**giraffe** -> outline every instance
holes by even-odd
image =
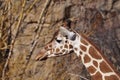
[[[46,46],[41,49],[39,54],[34,58],[37,60],[43,60],[48,58],[49,57],[53,57],[60,56],[71,53],[72,52],[76,53],[76,54],[81,60],[83,64],[86,68],[89,73],[90,73],[92,80],[120,80],[120,74],[115,69],[112,65],[100,51],[95,45],[82,34],[80,34],[73,30],[71,31],[67,29],[64,27],[60,27],[60,29],[58,33],[57,31],[57,35],[53,37],[53,38]]]

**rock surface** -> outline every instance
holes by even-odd
[[[5,73],[5,80],[86,80],[83,78],[88,78],[86,79],[90,80],[90,76],[89,74],[84,67],[80,60],[74,53],[59,57],[51,58],[48,59],[44,61],[35,61],[34,58],[36,55],[45,44],[50,41],[54,32],[58,29],[64,19],[73,18],[77,19],[73,21],[71,25],[75,30],[89,36],[88,38],[92,40],[100,49],[104,54],[114,65],[116,69],[120,72],[120,33],[120,12],[120,5],[120,1],[110,0],[104,1],[106,0],[50,0],[49,4],[41,20],[44,23],[38,24],[39,22],[39,18],[41,13],[44,8],[44,6],[48,0],[35,0],[38,1],[34,4],[34,0],[26,0],[26,3],[24,9],[24,14],[20,24],[19,32],[15,40],[14,46],[11,57],[10,57],[6,72]],[[15,0],[7,2],[7,0],[5,1],[0,1],[0,11],[4,13],[5,13],[4,9],[8,9],[6,14],[4,14],[0,13],[4,16],[4,20],[2,17],[1,23],[3,21],[5,25],[1,25],[1,29],[3,29],[3,26],[8,26],[10,29],[6,29],[9,33],[3,33],[9,35],[11,35],[11,39],[10,43],[14,38],[16,34],[17,28],[17,24],[19,20],[19,16],[22,10],[22,6],[23,2],[20,0]],[[39,40],[38,38],[37,43],[30,58],[26,59],[26,58],[29,54],[30,53],[33,46],[33,42],[36,36],[36,34],[39,35]],[[7,50],[2,50],[0,54],[4,54],[3,53],[7,54],[10,53],[5,51]],[[36,31],[39,24],[42,29],[40,31]],[[30,10],[27,14],[27,11],[33,3],[34,5]],[[9,11],[8,7],[12,8]],[[10,30],[11,28],[11,34],[9,34]],[[11,7],[10,6],[9,2],[11,2]],[[9,41],[6,43],[9,44]],[[9,37],[6,38],[9,39]],[[1,64],[3,64],[2,61]]]

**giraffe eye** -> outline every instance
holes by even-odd
[[[57,41],[55,42],[61,43],[63,41],[61,40],[54,39]]]
[[[63,40],[55,40],[59,43]]]

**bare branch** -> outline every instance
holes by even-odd
[[[26,0],[24,0],[22,6],[22,10],[20,14],[18,22],[16,27],[17,27],[16,33],[14,38],[12,39],[11,44],[10,50],[8,54],[8,56],[5,63],[2,74],[2,80],[5,80],[5,72],[10,58],[11,57],[14,45],[15,42],[17,37],[20,26],[23,16],[25,4],[26,4]]]
[[[29,5],[31,6],[27,9],[26,14],[27,15],[31,10],[35,4],[38,0],[35,0],[32,5]]]
[[[32,42],[32,46],[30,50],[30,52],[27,57],[28,62],[29,62],[29,58],[30,59],[34,49],[40,36],[41,31],[43,27],[42,27],[44,23],[44,18],[45,20],[44,15],[45,14],[47,7],[48,9],[49,3],[50,5],[51,0],[47,0],[45,4],[43,9],[42,10],[38,20],[38,23],[35,36],[34,40]]]

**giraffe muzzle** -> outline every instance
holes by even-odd
[[[40,55],[41,56],[36,56],[35,60],[37,61],[40,60],[40,61],[45,60],[48,58],[48,55],[46,54],[42,56]]]

